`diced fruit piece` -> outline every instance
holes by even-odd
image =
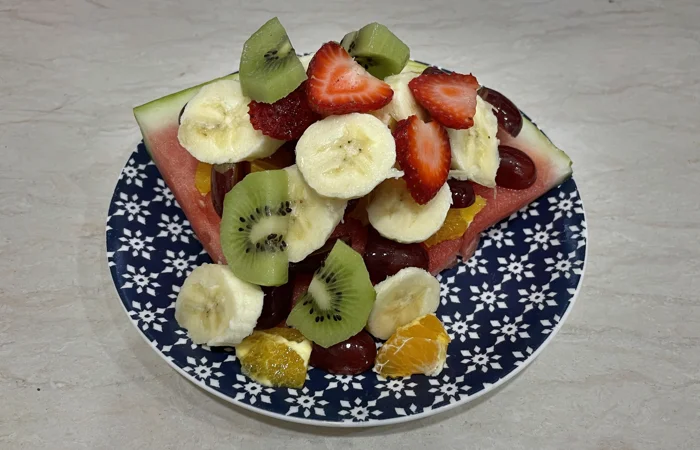
[[[412,197],[418,204],[423,205],[432,200],[446,182],[451,163],[451,155],[450,144],[447,132],[439,123],[435,122],[426,123],[414,115],[397,123],[393,134],[396,144],[397,161],[404,172],[404,177]]]
[[[249,282],[264,286],[275,286],[285,284],[288,279],[288,262],[286,237],[289,226],[288,176],[285,170],[250,173],[225,196],[221,227],[221,238],[223,250],[231,269],[236,276]]]
[[[415,374],[424,374],[430,376],[437,376],[443,369],[446,359],[447,349],[450,339],[443,326],[436,316],[429,314],[399,328],[379,350],[374,369],[380,376],[387,378],[395,378],[409,376]]]
[[[241,280],[234,275],[227,266],[215,264],[203,264],[192,271],[187,277],[178,294],[175,306],[175,317],[178,324],[187,330],[189,336],[194,343],[212,346],[223,346],[239,344],[246,336],[252,333],[263,306],[263,293],[259,287]]]
[[[423,243],[427,246],[430,247],[446,240],[458,239],[462,237],[478,213],[486,206],[486,202],[484,198],[477,196],[474,203],[470,206],[466,208],[452,208],[448,213],[445,221],[442,227],[432,236]]]
[[[387,179],[372,192],[369,206],[367,210],[370,223],[382,236],[395,241],[405,243],[415,243],[424,241],[437,231],[442,225],[452,202],[449,186],[445,182],[434,198],[424,205],[417,204],[408,190],[406,183],[403,179]]]
[[[394,129],[397,123],[414,115],[418,116],[422,121],[428,121],[428,114],[415,100],[408,86],[409,81],[421,74],[417,72],[403,72],[399,74],[390,76],[384,80],[393,90],[394,94],[390,103],[377,111],[373,111],[371,114],[378,118],[390,128]]]
[[[523,125],[523,117],[516,105],[501,93],[492,89],[482,86],[478,92],[479,96],[494,107],[499,127],[513,137],[517,137]]]
[[[330,239],[339,238],[345,242],[361,255],[364,253],[368,239],[367,232],[367,227],[358,220],[347,216],[342,222],[337,225],[330,237]]]
[[[213,207],[220,218],[223,213],[224,200],[227,193],[250,172],[250,164],[244,161],[243,162],[218,165],[213,165],[210,172],[211,192],[211,198]]]
[[[427,75],[432,74],[448,74],[452,73],[452,72],[442,69],[439,68],[435,66],[431,66],[424,69],[422,73]]]
[[[250,172],[255,172],[269,170],[276,170],[285,168],[294,165],[296,156],[295,151],[296,141],[289,141],[284,144],[272,155],[266,158],[254,160],[250,162]]]
[[[450,188],[452,196],[452,208],[466,208],[472,205],[476,198],[472,184],[471,182],[452,179],[454,180],[448,180],[448,184]]]
[[[204,196],[206,196],[210,192],[211,188],[211,177],[212,165],[205,163],[200,162],[197,167],[195,175],[195,185],[198,191]]]
[[[312,348],[311,343],[307,340],[296,330],[285,328],[273,328],[268,330],[256,331],[236,347],[236,357],[240,362],[243,373],[260,384],[270,387],[303,388],[305,380]]]
[[[357,32],[348,33],[341,42],[341,46],[362,66],[371,74],[379,79],[383,79],[389,76],[400,73],[405,66],[410,56],[409,47],[404,43],[385,26],[378,23],[372,23],[363,27]]]
[[[248,104],[251,100],[242,93],[240,82],[233,80],[220,80],[204,86],[186,105],[177,134],[180,144],[190,152],[197,160],[213,164],[230,163],[266,157],[272,154],[282,145],[283,141],[273,139],[254,129],[248,117]]]
[[[361,256],[339,239],[325,262],[315,273],[307,291],[295,305],[287,320],[288,325],[300,330],[304,336],[321,346],[327,348],[345,340],[361,331],[366,323],[376,296]]]
[[[289,215],[289,227],[285,241],[288,246],[287,250],[289,261],[295,263],[301,261],[314,251],[322,247],[343,217],[347,202],[346,200],[321,196],[308,185],[302,176],[296,165],[284,169],[288,176],[288,198],[290,206],[286,209]]]
[[[496,175],[499,165],[499,154],[498,149],[499,141],[497,137],[498,127],[496,116],[491,112],[493,107],[477,96],[477,106],[474,118],[474,124],[471,128],[462,130],[448,129],[452,158],[450,177],[457,178],[461,180],[471,180],[479,184],[494,188]]]
[[[397,273],[401,270],[408,267],[413,267],[428,270],[429,266],[428,254],[424,248],[419,244],[403,244],[384,238],[375,229],[370,229],[366,247],[363,258],[371,278],[372,283],[376,284]]]
[[[340,343],[334,345],[327,348],[314,344],[311,355],[310,364],[314,367],[321,369],[333,374],[344,375],[356,375],[364,372],[368,370],[374,365],[376,354],[376,346],[374,341],[370,335],[365,331],[361,332]]]
[[[417,102],[427,110],[432,118],[448,128],[459,129],[467,129],[473,125],[473,118],[476,111],[476,99],[479,86],[477,79],[473,76],[454,73],[450,74],[430,73],[424,73],[409,82],[409,86]]]
[[[428,314],[435,312],[440,302],[440,284],[438,280],[425,270],[413,267],[407,267],[376,285],[375,290],[377,295],[367,323],[367,331],[375,337],[384,340],[388,339],[396,332],[398,328],[411,322],[416,319]]]
[[[351,240],[349,236],[344,236],[340,238],[331,238],[320,248],[314,251],[301,261],[294,263],[290,263],[289,270],[296,273],[313,273],[321,266],[334,246],[337,240],[341,240],[350,246]]]
[[[243,91],[246,95],[257,102],[274,103],[294,91],[306,78],[306,74],[284,28],[276,17],[267,22],[245,42],[240,61],[240,78]]]
[[[296,145],[297,165],[305,180],[318,194],[328,197],[348,199],[358,198],[366,195],[385,179],[398,173],[394,168],[396,158],[395,141],[388,128],[377,118],[368,114],[353,113],[339,116],[332,116],[315,123],[308,128]]]
[[[503,145],[499,147],[500,164],[496,176],[496,184],[501,187],[518,190],[526,189],[536,182],[537,174],[535,165],[531,158],[521,151],[512,147]]]
[[[320,114],[327,115],[338,115],[356,112],[370,112],[381,108],[391,101],[393,94],[391,87],[386,83],[374,77],[363,68],[338,44],[334,42],[328,42],[315,54],[309,65],[308,71],[307,94],[311,107]]]
[[[313,272],[310,273],[306,272],[301,272],[294,274],[293,288],[292,301],[292,306],[295,307],[298,301],[306,292],[313,278]]]
[[[307,99],[306,88],[306,82],[303,82],[297,89],[285,97],[271,104],[253,101],[249,105],[250,120],[254,128],[273,138],[288,141],[299,139],[307,128],[322,117],[312,110]]]
[[[292,307],[292,284],[288,282],[280,286],[272,287],[263,287],[264,300],[261,314],[257,321],[255,329],[267,329],[272,328],[285,321]]]
[[[368,195],[359,199],[354,199],[348,202],[348,206],[346,208],[345,219],[349,219],[356,220],[364,226],[366,227],[369,223],[369,220],[367,216],[367,207],[369,204],[369,200]],[[355,249],[359,252],[357,248]]]

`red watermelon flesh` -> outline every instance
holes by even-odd
[[[202,84],[134,108],[134,114],[142,133],[145,145],[152,159],[160,171],[161,175],[188,219],[197,237],[214,262],[225,264],[225,260],[220,243],[220,219],[213,207],[210,196],[202,196],[195,186],[195,174],[198,163],[180,144],[177,135],[179,125],[178,121],[180,112],[184,106],[198,91]],[[238,79],[238,74],[223,77],[227,79]]]
[[[499,130],[499,138],[502,144],[516,148],[526,153],[534,161],[537,171],[537,181],[525,190],[513,190],[499,187],[488,188],[474,183],[475,194],[484,197],[487,202],[486,206],[478,213],[461,239],[443,242],[428,249],[431,273],[435,274],[454,265],[459,253],[465,261],[470,258],[478,246],[479,239],[481,232],[504,219],[560,184],[572,174],[571,161],[565,153],[553,145],[549,139],[531,122],[524,118],[523,127],[518,137],[514,138]]]
[[[214,210],[209,195],[204,196],[196,189],[194,179],[198,162],[180,145],[177,136],[179,114],[184,105],[199,91],[200,85],[145,104],[134,109],[134,114],[142,132],[147,150],[189,221],[195,233],[214,262],[226,263],[221,247],[219,236],[220,219]],[[571,175],[571,161],[565,153],[554,146],[544,134],[525,118],[522,130],[516,139],[499,132],[500,143],[520,149],[532,158],[537,168],[538,176],[536,183],[528,189],[518,191],[501,188],[490,189],[475,184],[475,193],[487,199],[487,205],[476,217],[462,239],[443,242],[428,249],[430,271],[435,274],[454,265],[459,254],[466,258],[470,257],[476,247],[480,233],[555,187]],[[223,78],[237,79],[237,73]]]

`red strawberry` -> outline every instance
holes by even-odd
[[[451,162],[451,150],[447,131],[437,122],[426,123],[414,115],[397,123],[394,133],[396,145],[397,160],[404,173],[404,178],[413,199],[420,204],[424,204],[432,199],[446,182]]]
[[[321,119],[319,115],[310,108],[306,93],[306,82],[303,82],[297,89],[285,97],[271,104],[251,101],[249,105],[250,121],[254,128],[275,139],[289,141],[299,139],[305,130],[312,124]]]
[[[473,118],[476,111],[476,97],[479,84],[475,76],[455,73],[449,74],[445,73],[441,74],[434,71],[422,74],[409,82],[409,87],[416,101],[429,112],[432,118],[446,127],[456,129],[467,129],[473,125]]]
[[[388,84],[374,77],[370,74],[349,55],[345,49],[335,42],[328,42],[315,54],[308,67],[307,95],[312,108],[317,112],[324,115],[338,115],[356,112],[370,112],[381,108],[389,103],[393,96],[393,91]]]

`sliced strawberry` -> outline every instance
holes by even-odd
[[[271,104],[253,101],[249,105],[249,114],[251,123],[255,129],[272,138],[287,141],[299,139],[305,130],[312,124],[322,118],[310,108],[306,93],[306,82],[303,82],[297,89],[285,97]]]
[[[467,129],[473,125],[473,118],[476,111],[476,97],[479,84],[475,76],[455,73],[448,74],[431,71],[423,74],[409,81],[409,87],[416,101],[428,111],[432,118],[448,128],[459,129]]]
[[[335,42],[328,42],[315,54],[308,67],[307,95],[312,108],[321,115],[338,115],[356,112],[364,113],[380,109],[391,101],[394,92],[388,84],[374,77],[370,74],[347,53],[345,49]]]
[[[451,151],[447,132],[443,126],[436,122],[426,123],[414,115],[397,123],[394,133],[396,145],[397,160],[404,173],[404,178],[413,199],[420,204],[424,204],[432,199],[446,182],[451,162]]]

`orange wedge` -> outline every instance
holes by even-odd
[[[393,334],[379,350],[376,359],[374,369],[378,374],[386,378],[395,377],[403,377],[415,374],[423,374],[431,376],[436,376],[442,371],[446,358],[447,349],[450,339],[442,324],[435,315],[429,314],[417,319],[412,322],[401,327]]]

